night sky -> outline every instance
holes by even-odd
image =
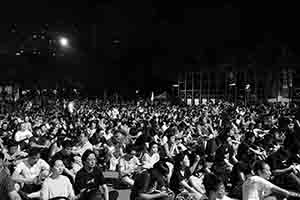
[[[271,4],[234,4],[225,3],[213,4],[205,3],[197,4],[192,1],[183,2],[155,1],[146,0],[142,1],[133,0],[129,2],[113,3],[109,1],[101,1],[97,3],[63,3],[55,0],[48,3],[21,3],[12,1],[1,9],[7,11],[1,13],[2,25],[0,29],[0,51],[3,65],[2,72],[12,71],[8,77],[27,82],[40,79],[57,80],[67,77],[82,81],[92,88],[118,88],[123,91],[127,88],[137,89],[144,88],[149,90],[153,87],[159,88],[168,85],[178,71],[184,71],[187,65],[196,65],[202,63],[213,66],[217,63],[223,63],[227,56],[240,54],[242,48],[245,55],[256,52],[258,46],[268,45],[280,49],[280,45],[288,46],[296,56],[299,52],[298,14],[296,5]],[[63,52],[56,44],[49,45],[49,40],[55,40],[60,34],[68,38],[73,48]],[[268,52],[271,47],[263,49],[263,53]],[[19,56],[15,56],[21,49],[23,53]],[[14,71],[11,66],[18,66]],[[38,39],[32,37],[37,34]],[[22,74],[21,77],[14,74]],[[33,55],[34,50],[38,52]],[[6,77],[1,77],[3,81]]]

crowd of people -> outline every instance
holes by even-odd
[[[295,104],[270,103],[247,105],[233,103],[220,100],[196,106],[189,106],[155,103],[146,101],[135,104],[114,104],[97,99],[91,100],[78,98],[74,100],[58,99],[41,103],[28,100],[18,102],[10,109],[1,108],[4,113],[0,117],[0,200],[38,199],[45,200],[63,199],[78,200],[116,199],[118,195],[111,192],[102,172],[111,171],[118,173],[118,184],[130,190],[130,200],[166,199],[171,200],[222,200],[235,199],[252,200],[296,198],[300,197],[300,138],[298,131],[300,127],[298,109]]]

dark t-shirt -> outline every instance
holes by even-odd
[[[104,137],[98,138],[97,137],[95,133],[89,140],[92,145],[96,145],[100,143],[104,144],[107,143],[106,139]]]
[[[249,157],[250,149],[249,151],[250,147],[249,144],[245,143],[247,142],[243,142],[239,145],[237,153],[237,159],[240,160],[241,160],[243,157],[245,162],[246,160],[250,159],[250,155]]]
[[[187,183],[189,178],[190,178],[191,174],[189,168],[186,168],[184,172],[184,175],[182,175],[179,169],[174,169],[174,171],[171,178],[170,183],[170,189],[176,194],[178,194],[184,190],[183,186],[180,183],[181,181],[186,180]]]
[[[0,171],[0,199],[3,200],[9,200],[9,195],[8,197],[9,192],[10,192],[14,190],[14,184],[11,178],[10,179],[9,170],[5,168]]]
[[[271,155],[267,158],[267,162],[272,170],[288,168],[292,163],[290,163],[289,156],[288,152],[285,150],[281,148],[276,152]]]
[[[89,173],[83,168],[80,170],[78,172],[75,179],[75,193],[78,194],[79,194],[81,190],[86,188],[93,189],[97,188],[100,186],[105,184],[104,181],[104,177],[101,169],[97,167],[95,167],[93,171],[90,173]]]
[[[156,173],[158,173],[158,172],[152,169],[151,169],[147,171],[144,171],[136,176],[134,182],[134,184],[131,190],[130,199],[131,200],[136,200],[141,193],[147,193],[149,194],[155,192],[155,190],[159,190],[164,186],[166,186],[165,181],[161,175]]]
[[[250,173],[251,169],[249,165],[246,163],[241,161],[237,163],[236,163],[233,168],[231,174],[231,179],[230,179],[233,186],[239,185],[239,184],[243,182],[243,181],[240,176],[240,173],[243,173],[245,175],[249,173]]]
[[[154,186],[155,185],[151,184],[151,174],[147,171],[141,172],[143,173],[137,175],[135,179],[134,184],[132,188],[130,196],[130,200],[135,200],[141,192],[142,193],[148,193]]]

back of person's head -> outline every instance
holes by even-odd
[[[253,138],[255,138],[255,134],[252,132],[246,132],[245,135],[245,140],[249,140]]]
[[[219,177],[212,173],[209,173],[205,175],[203,180],[203,184],[205,188],[207,194],[209,194],[211,192],[216,192],[221,185],[225,185],[224,184],[223,180]]]
[[[154,164],[153,169],[158,171],[161,175],[167,175],[169,172],[169,168],[167,164],[165,163],[167,162],[162,161],[158,161],[158,162]]]
[[[216,161],[222,161],[226,158],[226,154],[230,153],[229,152],[228,146],[227,145],[224,145],[220,146],[218,149],[217,147],[216,154]]]
[[[16,141],[10,140],[7,142],[7,147],[8,149],[12,147],[17,147],[18,145],[18,143],[14,142]]]
[[[62,142],[62,146],[64,149],[69,148],[71,148],[73,145],[71,141],[69,140],[64,141]]]
[[[40,154],[40,149],[38,148],[31,148],[28,153],[28,157],[32,157],[36,156]]]
[[[254,173],[257,174],[258,174],[258,171],[262,171],[264,168],[266,164],[266,162],[264,161],[258,160],[260,161],[257,161],[254,163],[252,168]]]

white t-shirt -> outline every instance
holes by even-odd
[[[61,175],[54,179],[50,178],[50,177],[46,179],[43,183],[41,191],[41,198],[42,200],[46,200],[57,197],[72,197],[74,196],[74,192],[70,180],[66,177],[62,175]]]
[[[265,179],[261,177],[257,176],[254,176],[250,177],[244,182],[242,187],[243,195],[243,200],[263,200],[265,196],[267,196],[271,193],[271,189],[275,187],[272,183]]]
[[[26,129],[25,131],[21,131],[21,130],[16,132],[15,137],[15,141],[18,142],[24,140],[33,136],[31,132],[30,131]]]
[[[235,200],[225,195],[224,196],[222,199],[217,198],[217,200]]]
[[[148,169],[153,168],[154,164],[158,162],[160,159],[160,157],[158,153],[154,153],[151,157],[148,153],[145,153],[142,159],[143,165],[144,168]]]
[[[84,145],[77,147],[74,148],[73,153],[75,154],[79,154],[81,157],[85,151],[88,150],[93,150],[93,145],[89,142],[87,141]]]
[[[19,174],[25,178],[32,178],[32,179],[37,177],[43,169],[45,169],[49,170],[50,168],[50,167],[47,162],[41,159],[39,159],[35,165],[31,166],[29,166],[28,162],[27,164],[27,160],[25,160],[22,162],[18,163],[14,172],[14,173]]]

